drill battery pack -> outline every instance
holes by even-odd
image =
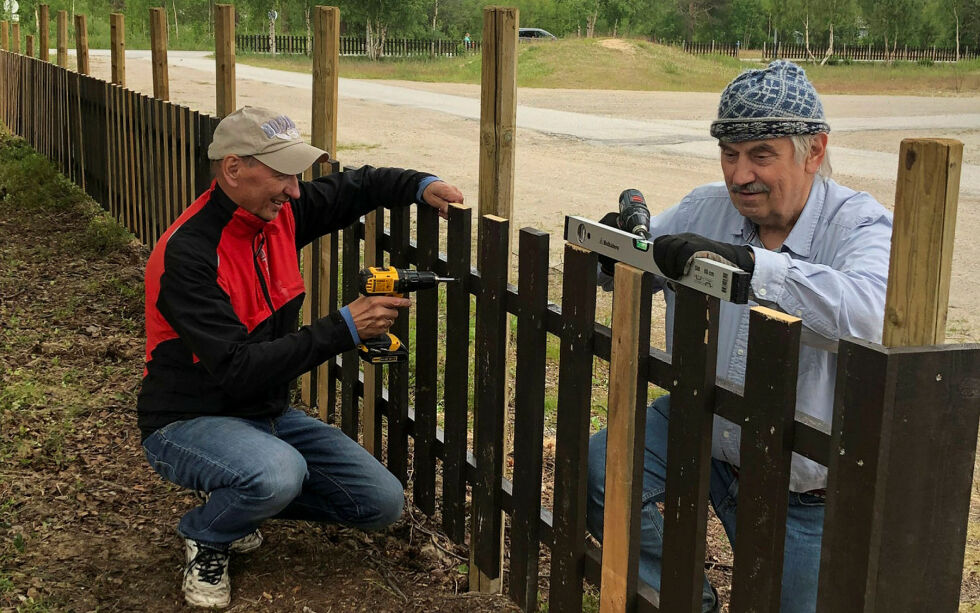
[[[362,339],[362,343],[357,346],[358,354],[363,361],[372,364],[381,364],[400,363],[408,360],[408,348],[402,344],[396,336],[390,333],[385,334],[369,339]]]

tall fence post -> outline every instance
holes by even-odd
[[[479,216],[492,215],[506,219],[512,219],[516,123],[516,61],[518,10],[514,8],[491,7],[484,9],[483,39],[484,43],[481,90],[481,125],[478,210]],[[477,556],[476,548],[471,544],[470,589],[483,592],[496,592],[501,590],[502,557]],[[506,270],[510,269],[509,261],[511,228],[508,224],[507,250],[508,258]],[[492,568],[481,568],[477,561],[485,563],[492,560],[498,567]],[[503,538],[503,521],[495,521],[492,525],[501,529],[499,539]],[[483,241],[482,232],[478,236],[478,245]],[[503,463],[503,454],[496,458]],[[506,332],[503,338],[510,338]]]
[[[38,7],[38,32],[39,38],[38,42],[39,46],[39,59],[46,62],[49,61],[49,6],[46,4],[40,4]]]
[[[902,346],[940,344],[944,342],[955,224],[963,145],[959,141],[943,139],[906,139],[901,142],[898,180],[896,188],[895,221],[893,233],[883,343],[887,346]]]
[[[235,57],[235,6],[228,4],[215,4],[216,85],[216,117],[223,117],[233,112],[236,108]]]
[[[68,21],[67,16],[67,11],[63,10],[59,10],[57,14],[57,65],[63,68],[67,68],[68,64],[67,53],[68,29],[67,25]]]
[[[166,9],[162,8],[150,8],[151,44],[152,69],[154,98],[161,100],[169,100],[169,85],[167,47],[168,43]]]
[[[11,25],[11,51],[19,54],[21,49],[20,46],[20,25],[17,21]]]
[[[74,15],[76,51],[76,64],[78,74],[90,75],[89,53],[86,15]]]
[[[311,143],[336,157],[337,108],[338,98],[337,39],[339,35],[340,12],[336,7],[317,6],[313,9],[314,33],[312,112],[312,126]],[[303,316],[305,321],[328,314],[334,307],[330,302],[329,286],[333,266],[337,264],[332,257],[338,239],[335,233],[319,239],[303,250],[304,278],[307,287],[314,287],[314,272],[318,273],[317,284],[320,293],[314,305],[314,299],[308,299],[304,304]],[[319,407],[321,418],[327,419],[328,405],[335,399],[331,392],[336,361],[329,360],[316,369],[314,376],[305,375],[300,383],[304,401],[308,404],[316,403]],[[365,430],[365,443],[370,438]],[[367,371],[365,371],[365,382],[367,385]]]
[[[126,82],[125,45],[125,16],[121,13],[112,13],[110,16],[111,56],[111,82],[125,88]]]
[[[25,36],[25,54],[29,57],[34,57],[34,36],[29,34]]]
[[[10,50],[9,31],[9,22],[3,19],[0,23],[0,47],[4,50]]]

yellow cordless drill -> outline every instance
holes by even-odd
[[[402,297],[406,294],[417,290],[434,288],[440,283],[455,281],[457,279],[440,277],[431,271],[421,271],[388,267],[370,267],[359,271],[359,291],[364,296],[381,296]],[[373,338],[363,339],[358,348],[358,355],[365,361],[372,364],[382,364],[403,362],[408,359],[408,348],[394,335],[389,332]]]

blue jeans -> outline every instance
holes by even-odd
[[[404,502],[403,486],[386,468],[362,447],[338,429],[295,409],[289,409],[282,416],[272,419],[246,419],[233,417],[207,416],[171,423],[148,436],[142,446],[152,468],[167,480],[184,487],[211,493],[207,503],[190,510],[180,520],[178,530],[181,536],[224,550],[229,543],[254,531],[266,519],[291,519],[336,523],[367,530],[380,529],[396,521],[401,514]]]
[[[781,596],[781,613],[808,613],[815,611],[825,499],[810,494],[790,492],[786,528]],[[641,519],[641,547],[638,577],[659,592],[661,584],[663,537],[663,517],[654,503],[665,501],[667,442],[670,403],[669,396],[661,396],[647,408]],[[711,503],[731,543],[735,542],[738,479],[730,464],[720,460],[712,459],[709,494]],[[587,527],[598,540],[602,541],[606,448],[606,431],[602,430],[590,438],[587,513]],[[716,598],[706,577],[703,588],[703,611],[711,611]]]

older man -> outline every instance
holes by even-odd
[[[430,175],[409,170],[364,168],[305,183],[295,177],[328,154],[302,141],[294,122],[277,112],[246,106],[221,120],[208,151],[217,179],[163,235],[148,261],[146,272],[146,368],[138,402],[138,421],[148,462],[165,480],[204,493],[204,503],[183,515],[177,528],[185,543],[186,563],[182,587],[188,604],[222,608],[230,603],[228,555],[253,550],[263,542],[258,525],[271,518],[333,522],[368,530],[383,528],[400,517],[403,504],[402,484],[372,456],[338,430],[289,406],[289,384],[299,375],[360,342],[385,332],[410,300],[390,297],[364,297],[297,330],[298,315],[305,294],[296,251],[323,234],[345,227],[378,206],[403,207],[415,202],[434,206],[445,217],[449,202],[463,202],[461,191]]]
[[[721,96],[717,120],[711,124],[711,135],[718,139],[724,182],[697,187],[678,204],[650,221],[655,261],[666,275],[677,279],[695,256],[705,256],[726,260],[751,273],[752,303],[765,303],[801,318],[806,329],[830,341],[849,336],[878,341],[881,335],[890,248],[891,215],[867,193],[856,192],[832,181],[827,149],[829,129],[819,97],[802,69],[790,62],[776,61],[763,70],[746,71],[731,82]],[[781,597],[782,612],[807,612],[815,609],[826,483],[826,468],[795,453],[792,460]],[[647,410],[640,579],[660,590],[663,519],[655,504],[664,500],[670,396],[661,396]],[[740,428],[717,415],[714,423],[710,493],[711,502],[730,539],[734,543],[737,507]],[[826,422],[831,419],[837,356],[812,346],[801,347],[796,409]],[[717,372],[722,379],[744,382],[750,305],[721,304]],[[602,537],[606,434],[603,430],[590,440],[588,526],[597,539]],[[703,593],[703,611],[720,610],[716,593],[705,578]],[[666,287],[668,351],[672,343],[674,294]],[[610,276],[599,275],[604,287],[611,289]]]

